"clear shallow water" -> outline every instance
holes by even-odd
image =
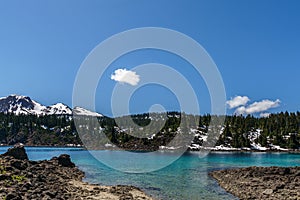
[[[217,200],[236,199],[232,195],[228,194],[221,188],[217,184],[214,180],[206,174],[211,170],[237,167],[256,166],[300,166],[300,154],[280,153],[250,153],[228,152],[213,152],[203,158],[199,158],[198,153],[189,153],[184,155],[171,165],[158,171],[147,173],[135,174],[122,172],[109,168],[92,157],[88,151],[76,148],[45,148],[27,147],[26,149],[30,160],[40,160],[49,159],[54,156],[57,156],[64,153],[69,154],[76,165],[86,173],[85,181],[93,183],[98,183],[107,185],[124,184],[133,185],[141,188],[148,193],[159,199],[208,199]],[[113,154],[126,158],[130,161],[127,152],[119,151],[115,152],[109,151],[101,151],[101,156],[107,156]],[[163,159],[167,156],[173,156],[169,154],[158,155],[159,159]],[[4,153],[8,147],[0,147],[0,153]],[[115,159],[115,162],[120,162],[119,160]]]

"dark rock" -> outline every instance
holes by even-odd
[[[280,169],[277,169],[276,172],[281,175],[285,175],[290,173],[290,169],[288,168],[284,168]]]
[[[47,191],[45,194],[51,198],[55,198],[57,193],[56,191],[52,191],[51,193],[51,191]]]
[[[10,166],[6,166],[6,171],[12,171],[14,169]]]
[[[300,176],[300,170],[298,170],[295,172],[295,176]]]
[[[21,197],[16,194],[12,193],[10,193],[6,196],[6,200],[21,200]]]
[[[11,176],[10,176],[6,174],[0,174],[0,181],[4,180],[8,180],[11,179]]]
[[[22,187],[27,189],[27,190],[31,188],[32,186],[33,185],[29,182],[26,182],[25,185],[24,183]]]
[[[7,149],[9,150],[5,153],[1,155],[6,156],[10,156],[15,158],[16,159],[24,160],[28,160],[28,158],[27,154],[23,145],[15,145],[14,147]]]
[[[40,188],[36,188],[33,192],[34,194],[39,195],[43,192],[42,191]]]
[[[11,165],[17,169],[22,170],[26,169],[27,167],[27,163],[22,161],[23,160],[13,160],[11,163]]]
[[[274,190],[272,191],[277,191],[281,189],[284,189],[285,185],[283,184],[278,184],[280,185],[275,185],[272,189]]]
[[[121,195],[119,199],[120,200],[133,200],[133,198],[132,194],[128,193],[128,194]]]
[[[37,177],[37,181],[40,182],[46,182],[46,176],[42,174],[39,174]]]
[[[70,156],[66,154],[64,154],[60,155],[57,159],[58,159],[58,164],[62,165],[60,166],[69,167],[75,167],[75,164],[71,161]]]

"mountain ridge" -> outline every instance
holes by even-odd
[[[104,115],[97,113],[96,113],[80,107],[76,107],[73,109],[71,108],[67,105],[63,103],[59,102],[52,105],[46,106],[32,99],[28,96],[13,94],[10,95],[5,97],[0,97],[0,113],[11,113],[17,115],[67,115],[71,115],[74,113],[77,115],[93,116],[100,117]]]

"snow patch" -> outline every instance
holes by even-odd
[[[75,115],[84,116],[92,116],[97,117],[101,117],[104,116],[98,113],[94,112],[93,112],[83,108],[79,107],[75,107],[73,110],[73,114]]]

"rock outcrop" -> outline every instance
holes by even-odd
[[[20,144],[16,144],[14,147],[10,148],[9,148],[7,152],[2,155],[5,156],[10,156],[16,159],[24,160],[24,159],[28,160],[28,157],[25,150],[24,146]]]
[[[231,193],[241,199],[261,199],[265,200],[272,199],[300,200],[300,167],[247,167],[249,168],[230,169],[215,171],[211,172],[210,175],[217,180],[220,186],[224,188],[227,192]]]
[[[55,157],[51,159],[53,160],[57,159],[59,165],[63,166],[64,167],[68,167],[72,168],[75,167],[75,164],[71,161],[70,156],[66,154],[63,154],[61,155],[57,158]]]
[[[31,199],[45,200],[48,199],[68,199],[72,200],[95,199],[110,199],[114,200],[119,199],[129,200],[134,199],[140,199],[151,200],[152,198],[145,195],[142,191],[135,187],[131,186],[103,186],[82,182],[85,173],[78,169],[71,160],[69,155],[64,154],[53,158],[51,160],[37,161],[30,161],[23,146],[16,146],[10,149],[9,149],[7,153],[0,155],[0,199],[12,200]]]

